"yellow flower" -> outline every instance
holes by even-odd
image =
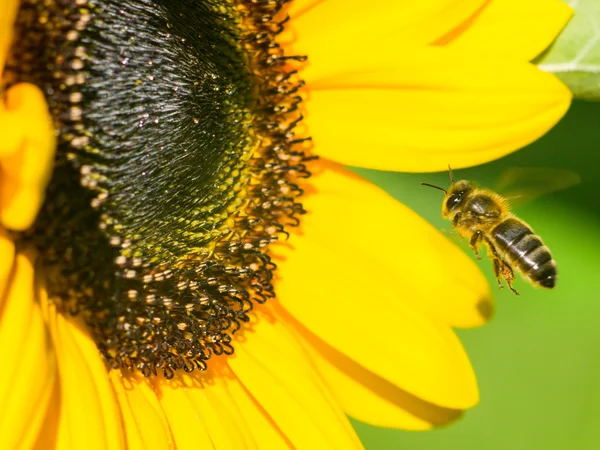
[[[8,1],[0,12],[0,67],[7,66],[0,122],[0,329],[4,369],[0,374],[0,432],[5,448],[361,448],[345,414],[379,426],[423,430],[452,421],[479,401],[475,375],[452,327],[476,327],[486,322],[493,308],[485,279],[468,257],[416,214],[339,164],[398,171],[433,171],[484,163],[524,146],[546,132],[568,109],[571,94],[559,81],[528,63],[549,45],[570,17],[570,9],[558,1],[427,1],[294,0],[290,3],[242,1],[213,10],[211,1],[186,13],[135,2],[70,2]],[[162,221],[147,214],[149,236],[157,225],[160,237],[143,248],[114,234],[115,261],[127,284],[143,266],[159,285],[155,290],[113,292],[116,302],[97,293],[110,283],[102,264],[89,268],[76,265],[85,256],[92,265],[104,254],[87,251],[71,222],[83,192],[94,192],[90,216],[107,229],[139,211],[109,211],[112,201],[134,205],[138,192],[150,192],[137,205],[143,211],[169,207],[171,185],[144,184],[145,170],[177,169],[192,188],[203,181],[169,159],[135,172],[136,181],[109,192],[94,190],[112,181],[110,148],[91,148],[89,142],[115,142],[140,154],[149,144],[136,140],[154,126],[166,142],[195,132],[191,121],[205,127],[205,117],[178,116],[196,105],[177,104],[179,92],[201,83],[216,88],[193,99],[226,95],[210,114],[228,113],[227,127],[213,124],[200,145],[225,145],[240,163],[211,184],[206,198],[228,197],[205,215],[202,224],[212,223],[210,244],[179,245],[206,234],[182,213]],[[239,51],[256,76],[248,89],[225,64],[190,84],[174,63],[150,44],[155,40],[182,49],[217,22],[181,37],[173,23],[197,16],[201,20],[221,14],[231,19],[242,35],[219,33],[225,43],[193,42],[217,60],[238,61]],[[195,280],[215,297],[199,296],[194,304],[160,296],[162,283],[174,273],[187,293]],[[186,257],[165,270],[154,260],[135,262],[137,254],[168,246]],[[134,64],[137,48],[148,58],[139,78],[122,78]],[[71,164],[77,164],[83,186],[65,190]],[[275,244],[270,237],[278,234],[277,220],[291,235],[288,241]],[[197,57],[184,52],[178,63],[193,73]],[[44,190],[51,177],[58,128],[58,161],[44,207]],[[215,292],[206,264],[230,263],[214,276]],[[290,55],[308,55],[308,61],[281,58],[273,39]],[[188,268],[202,270],[203,278],[190,281],[181,275]],[[45,78],[34,78],[50,66],[66,67],[76,75],[54,70]],[[56,234],[74,244],[57,253]],[[261,227],[267,211],[281,213],[280,218]],[[135,127],[122,134],[130,112],[135,111]],[[182,230],[162,232],[163,224],[184,223]],[[290,83],[299,67],[306,85]],[[279,265],[272,283],[268,278],[273,271],[265,254]],[[246,310],[243,291],[252,296],[253,311]],[[231,316],[231,298],[245,305]],[[293,196],[300,194],[303,189],[304,216]],[[301,218],[301,227],[292,229],[287,218]],[[305,123],[297,126],[296,106],[301,108]],[[231,144],[226,139],[243,135],[243,145]],[[262,208],[263,217],[248,215],[249,208]],[[213,242],[228,244],[232,259]],[[221,69],[233,78],[220,85]],[[135,159],[119,163],[116,170],[139,162]],[[137,305],[140,291],[151,306]],[[276,23],[291,16],[280,34]],[[184,340],[195,355],[186,359]],[[122,18],[119,28],[110,27],[114,17]],[[13,23],[20,24],[11,48]],[[321,156],[309,165],[308,151]],[[95,107],[79,107],[83,97]],[[81,164],[84,158],[97,158],[94,164]],[[305,164],[313,175],[305,182]],[[213,321],[226,323],[217,332]],[[134,28],[140,16],[144,30]],[[312,136],[313,149],[303,137]]]

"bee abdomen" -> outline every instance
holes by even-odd
[[[512,218],[506,220],[492,230],[492,234],[494,238],[498,251],[503,255],[506,260],[534,283],[547,288],[553,288],[555,285],[557,272],[555,263],[548,248],[544,245],[541,239],[533,233],[533,231],[521,222]]]

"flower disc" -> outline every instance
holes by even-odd
[[[271,280],[273,268],[266,249],[303,210],[295,198],[302,193],[295,179],[307,176],[303,139],[296,138],[293,131],[300,118],[297,107],[302,99],[295,95],[301,84],[273,38],[283,27],[275,18],[284,1],[261,2],[109,0],[98,1],[26,0],[21,5],[5,81],[10,85],[24,80],[40,86],[46,95],[60,140],[55,168],[44,205],[35,226],[19,238],[33,243],[39,248],[51,297],[65,310],[83,314],[103,355],[112,367],[138,368],[147,376],[161,368],[169,378],[175,369],[204,369],[211,354],[232,353],[231,335],[248,316],[253,304],[274,296]]]

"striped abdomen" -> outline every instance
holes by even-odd
[[[497,250],[503,259],[535,284],[552,289],[555,285],[557,272],[556,265],[548,249],[543,243],[540,238],[533,233],[531,229],[517,219],[509,218],[490,231]]]

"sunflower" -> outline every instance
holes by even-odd
[[[479,401],[475,375],[453,328],[485,324],[493,309],[486,281],[468,257],[420,217],[341,165],[404,171],[432,171],[487,162],[525,145],[546,132],[568,109],[571,94],[554,77],[527,63],[551,43],[571,14],[559,1],[450,1],[365,3],[352,0],[100,1],[8,0],[0,13],[0,66],[4,68],[0,155],[0,330],[5,368],[0,375],[0,433],[7,448],[361,448],[346,415],[381,426],[423,430],[452,421]]]

